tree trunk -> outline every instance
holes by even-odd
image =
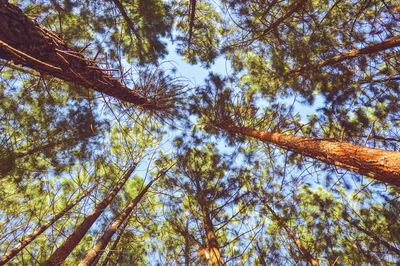
[[[187,237],[185,237],[184,246],[184,250],[185,266],[190,266],[190,239]],[[189,232],[189,220],[187,216],[186,217],[186,232]]]
[[[203,225],[204,229],[205,229],[208,242],[208,246],[199,250],[198,251],[197,253],[199,257],[203,259],[207,259],[208,262],[210,266],[219,266],[223,265],[219,248],[218,242],[216,237],[214,228],[210,215],[208,208],[205,205],[201,204]]]
[[[387,39],[379,43],[375,43],[363,48],[359,49],[354,49],[349,52],[346,52],[341,54],[311,65],[299,68],[289,72],[289,75],[297,75],[303,73],[304,71],[308,71],[315,70],[324,66],[331,65],[338,63],[347,59],[369,54],[373,54],[381,51],[400,46],[400,36],[396,36]]]
[[[121,238],[124,232],[126,227],[127,227],[128,223],[129,220],[128,220],[121,229],[119,234],[117,238],[115,240],[111,248],[102,264],[102,266],[107,266],[107,264],[110,259],[112,255],[116,249]]]
[[[147,97],[141,96],[137,91],[131,90],[111,76],[103,69],[97,66],[94,61],[84,57],[78,49],[69,47],[66,42],[59,37],[55,32],[47,29],[37,22],[29,18],[17,7],[9,3],[5,0],[0,0],[0,58],[8,60],[13,60],[15,64],[19,64],[36,70],[41,73],[48,74],[61,79],[89,89],[93,89],[97,91],[147,109],[157,109],[161,108],[158,104],[154,102]]]
[[[267,266],[266,262],[265,261],[265,251],[261,249],[258,243],[257,238],[255,241],[256,248],[258,252],[259,256],[259,261],[262,266]]]
[[[86,255],[80,263],[79,266],[90,265],[96,265],[97,260],[100,258],[105,249],[113,235],[129,215],[152,185],[161,175],[161,173],[154,178],[146,186],[132,202],[126,206],[126,207],[122,212],[107,229],[103,235]]]
[[[361,232],[362,232],[370,237],[376,242],[383,245],[384,246],[389,250],[392,252],[393,252],[400,256],[400,250],[393,246],[389,243],[382,239],[378,236],[370,232],[354,222],[351,222],[348,218],[344,217],[344,221],[345,219],[350,225],[354,227]]]
[[[265,35],[278,26],[287,18],[302,7],[304,6],[307,1],[308,0],[297,0],[289,6],[289,10],[281,17],[274,22],[266,29],[265,29],[261,35],[262,36],[256,37],[259,38]]]
[[[239,127],[232,125],[215,125],[218,127],[232,133],[237,133],[255,138],[272,144],[281,148],[295,152],[305,156],[313,158],[329,164],[355,172],[396,186],[400,186],[400,152],[386,150],[355,145],[324,140],[323,139],[302,137],[293,135],[286,135],[278,133],[273,133],[266,131],[259,131],[244,127]]]
[[[6,263],[15,256],[23,249],[39,236],[42,233],[55,223],[56,221],[62,217],[71,209],[79,203],[82,199],[88,195],[93,191],[95,187],[93,187],[93,188],[86,192],[75,200],[70,204],[66,206],[63,210],[56,215],[49,221],[45,224],[36,229],[35,231],[24,239],[18,244],[4,254],[0,259],[0,265],[4,265]]]
[[[302,254],[305,260],[309,262],[310,264],[314,266],[319,266],[318,262],[314,259],[310,252],[302,245],[301,241],[297,238],[293,232],[287,225],[280,217],[270,206],[268,203],[263,200],[257,195],[257,196],[263,203],[265,207],[269,210],[280,225],[280,226],[284,228],[288,235],[294,242],[297,247]]]
[[[59,265],[65,260],[72,251],[79,243],[97,219],[103,212],[105,209],[114,198],[129,178],[132,173],[138,164],[136,162],[111,191],[94,209],[74,231],[61,246],[57,248],[55,252],[51,255],[49,259],[41,265],[50,266]]]

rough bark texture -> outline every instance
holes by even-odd
[[[296,236],[294,233],[287,225],[279,216],[269,205],[269,204],[262,200],[265,207],[271,212],[274,217],[278,222],[285,230],[290,238],[292,239],[299,250],[302,254],[305,260],[309,262],[310,264],[314,266],[319,266],[318,262],[314,259],[310,252],[303,246],[301,242]]]
[[[51,226],[59,219],[62,217],[70,210],[75,206],[85,197],[92,192],[94,188],[92,188],[92,189],[82,195],[75,200],[70,204],[66,206],[63,210],[56,215],[49,221],[45,224],[36,229],[35,231],[24,239],[18,244],[4,254],[0,259],[0,265],[4,265],[6,263],[15,256],[23,249],[39,236],[39,235],[45,231]]]
[[[58,78],[86,88],[95,90],[123,101],[128,102],[146,109],[157,109],[162,108],[149,98],[142,96],[137,92],[128,88],[114,78],[107,74],[107,72],[99,67],[91,60],[85,57],[76,49],[71,48],[54,32],[47,29],[37,22],[29,18],[17,7],[4,0],[0,0],[0,58],[14,61],[15,64],[19,64],[34,69],[38,72],[51,75]]]
[[[381,51],[400,46],[400,36],[396,36],[387,39],[379,43],[375,43],[363,48],[359,49],[353,49],[353,50],[330,58],[312,65],[307,66],[299,68],[290,72],[289,74],[292,75],[300,74],[305,71],[313,70],[329,65],[333,65],[342,61],[352,58],[364,55],[376,53]]]
[[[145,194],[152,185],[161,175],[159,175],[154,178],[149,183],[131,203],[127,205],[125,209],[121,213],[107,229],[102,236],[79,264],[79,266],[90,265],[96,265],[97,260],[99,259],[107,246],[113,235],[118,229],[140,201]]]
[[[237,133],[252,137],[272,144],[281,148],[295,152],[305,156],[313,158],[329,164],[355,172],[396,186],[400,186],[400,152],[392,151],[349,144],[329,141],[316,138],[310,138],[291,135],[286,135],[278,133],[273,133],[265,131],[259,131],[244,127],[239,127],[232,125],[216,125],[220,128],[233,133]]]
[[[59,265],[65,260],[72,251],[79,243],[97,219],[103,212],[109,204],[114,198],[129,178],[132,173],[138,164],[135,163],[118,183],[111,191],[94,209],[75,230],[67,239],[50,257],[47,261],[42,264],[46,266]]]

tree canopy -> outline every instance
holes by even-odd
[[[102,0],[86,1],[64,0],[0,0],[0,223],[0,265],[364,265],[394,265],[400,263],[400,3],[393,0],[319,0],[315,1],[297,0],[280,1],[240,0]],[[195,82],[181,74],[189,64],[204,70],[205,76],[194,70]]]

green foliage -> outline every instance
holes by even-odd
[[[190,0],[164,1],[160,0],[30,1],[8,1],[17,5],[29,16],[53,31],[83,55],[107,70],[110,75],[150,100],[162,102],[163,108],[144,113],[140,108],[104,96],[6,61],[0,61],[0,234],[0,256],[57,214],[75,199],[95,186],[93,191],[10,261],[10,265],[32,265],[44,262],[118,182],[126,169],[135,162],[141,162],[133,175],[63,264],[77,265],[124,207],[136,197],[153,176],[161,175],[108,245],[105,254],[115,245],[108,264],[207,265],[197,255],[198,250],[209,245],[205,223],[211,221],[223,260],[228,265],[304,265],[307,259],[282,224],[282,220],[320,265],[393,265],[399,263],[400,245],[400,215],[399,188],[383,184],[280,148],[219,129],[216,125],[235,125],[279,133],[320,138],[398,151],[400,147],[399,86],[400,75],[399,46],[338,61],[332,60],[349,51],[363,48],[400,34],[400,9],[397,1],[331,1],[325,0],[309,1],[285,18],[295,1],[226,0],[220,1],[197,0],[193,24],[190,23]],[[226,71],[210,72],[204,83],[193,89],[186,89],[186,81],[156,65],[169,54],[173,43],[183,60],[210,69],[218,57],[225,57],[231,67]],[[190,46],[188,28],[192,28]],[[280,18],[285,19],[271,28]],[[97,263],[104,263],[105,255]]]

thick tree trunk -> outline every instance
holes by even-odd
[[[400,152],[386,150],[330,141],[316,138],[310,138],[256,130],[244,127],[239,127],[232,125],[220,125],[215,126],[232,133],[237,133],[255,138],[272,144],[281,148],[295,152],[305,156],[313,158],[329,164],[355,172],[396,186],[400,186]]]
[[[98,260],[101,256],[113,235],[118,229],[140,201],[148,190],[152,185],[162,174],[158,174],[155,178],[153,178],[132,202],[128,204],[124,210],[121,213],[107,229],[102,236],[93,247],[86,255],[80,263],[79,266],[83,266],[96,265]]]
[[[0,265],[4,265],[6,263],[15,256],[23,249],[39,236],[39,235],[45,231],[68,212],[70,210],[75,206],[85,197],[92,192],[95,187],[94,187],[76,199],[70,204],[66,206],[63,210],[56,215],[49,221],[45,224],[36,229],[35,231],[24,239],[18,244],[4,254],[0,259]]]
[[[363,48],[359,49],[354,49],[349,52],[346,52],[336,56],[327,59],[312,65],[301,67],[288,73],[291,75],[297,75],[302,73],[305,71],[315,70],[322,67],[329,65],[333,65],[347,59],[369,54],[373,54],[381,51],[400,46],[400,36],[396,36],[387,39],[379,43],[375,43]]]
[[[319,266],[318,262],[314,259],[310,252],[303,246],[301,242],[296,236],[294,233],[280,217],[270,206],[270,205],[259,197],[260,199],[263,203],[265,207],[269,210],[280,225],[280,226],[284,228],[288,235],[294,242],[297,247],[302,254],[305,260],[309,262],[310,264],[314,266]]]
[[[92,60],[84,57],[78,49],[73,49],[53,31],[47,29],[37,22],[29,18],[17,7],[9,3],[5,0],[0,0],[0,58],[8,60],[12,60],[16,63],[36,70],[41,73],[48,74],[61,79],[89,89],[93,89],[97,91],[147,109],[159,109],[160,107],[149,98],[142,96],[137,92],[128,88],[120,82],[108,75],[106,71],[97,66]]]
[[[129,178],[132,173],[138,164],[136,162],[111,191],[94,209],[74,231],[67,239],[50,257],[47,261],[41,264],[47,266],[60,265],[68,256],[72,251],[79,243],[97,219],[103,212],[110,203],[118,193],[123,186]]]
[[[221,255],[219,248],[219,246],[215,233],[214,227],[207,206],[201,204],[202,213],[203,227],[206,232],[206,234],[208,242],[208,246],[199,250],[198,251],[197,253],[199,257],[203,259],[207,259],[208,262],[210,266],[219,266],[223,265]]]

